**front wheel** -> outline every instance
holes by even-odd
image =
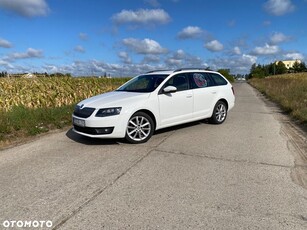
[[[136,112],[129,120],[127,126],[125,138],[128,142],[135,144],[144,143],[148,141],[151,137],[153,135],[154,129],[154,124],[152,118],[147,114],[143,112]]]
[[[221,101],[218,101],[215,106],[213,112],[211,119],[210,117],[210,122],[214,124],[221,124],[226,120],[227,114],[227,107],[225,103]]]

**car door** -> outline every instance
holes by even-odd
[[[160,123],[161,127],[165,127],[182,123],[189,121],[192,117],[193,111],[193,91],[189,85],[189,80],[187,74],[177,74],[167,81],[161,89],[158,95],[159,106],[160,114]],[[177,91],[172,93],[163,93],[163,89],[168,86],[175,86],[177,89]]]
[[[194,72],[196,73],[191,73],[189,76],[191,88],[193,88],[194,101],[193,116],[195,118],[206,118],[211,116],[212,115],[213,107],[214,107],[217,95],[217,90],[215,86],[215,84],[211,77],[207,73],[201,72]]]

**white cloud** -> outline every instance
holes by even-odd
[[[269,13],[276,16],[280,16],[294,11],[295,9],[295,7],[291,1],[292,0],[268,0],[264,5],[265,10]]]
[[[143,40],[136,39],[132,38],[127,38],[122,40],[123,44],[129,48],[134,52],[140,54],[162,54],[167,52],[167,49],[161,47],[159,43],[153,40],[147,38]]]
[[[166,58],[165,62],[167,65],[172,67],[175,66],[179,67],[179,66],[183,65],[183,64],[185,60],[186,56],[185,52],[181,49],[180,49],[176,51],[172,54],[172,56],[168,58]]]
[[[85,53],[85,51],[84,47],[80,46],[82,45],[77,45],[74,49],[74,51],[81,53]]]
[[[224,46],[220,42],[216,40],[213,40],[205,44],[205,46],[209,51],[216,52],[223,50]]]
[[[132,62],[130,57],[128,53],[123,51],[118,53],[118,57],[121,59],[123,63],[127,64],[131,64]]]
[[[182,66],[183,60],[171,58],[168,58],[165,62],[167,65],[172,67],[175,66]]]
[[[58,72],[58,67],[54,65],[49,64],[45,64],[44,67],[46,70],[45,72],[51,73],[60,72],[59,70]]]
[[[164,24],[168,23],[171,19],[167,12],[166,12],[162,9],[140,9],[136,11],[128,10],[122,10],[121,12],[114,15],[111,18],[114,23],[118,25],[126,24],[139,25],[147,25]]]
[[[241,58],[241,59],[243,63],[252,64],[256,63],[257,59],[257,58],[256,56],[243,54]]]
[[[270,40],[272,44],[276,44],[288,41],[290,40],[290,37],[283,34],[284,33],[277,33],[279,32],[272,34],[270,38]]]
[[[12,64],[6,61],[0,60],[0,66],[3,66],[8,69],[13,69],[14,68]]]
[[[304,57],[301,53],[295,52],[291,52],[293,53],[288,53],[283,55],[285,59],[298,60],[303,60],[304,58]]]
[[[241,54],[241,51],[239,47],[237,45],[235,48],[234,46],[233,52],[234,54],[239,55]]]
[[[195,26],[190,26],[186,27],[181,31],[178,33],[177,37],[181,39],[197,38],[201,36],[203,34],[203,30],[199,27]]]
[[[270,55],[278,53],[280,50],[278,46],[274,45],[265,44],[265,46],[261,47],[256,47],[253,51],[254,54],[259,55]]]
[[[50,10],[45,0],[0,0],[0,8],[2,8],[13,12],[19,15],[26,17],[42,16],[46,16],[49,12]]]
[[[136,76],[137,74],[144,73],[151,70],[159,68],[164,68],[156,65],[154,66],[143,63],[139,64],[126,64],[128,65],[119,64],[107,63],[102,61],[92,60],[85,61],[81,61],[75,60],[72,64],[58,67],[58,71],[61,72],[69,72],[76,76],[86,76],[93,75],[100,76],[104,74],[105,73],[110,74],[112,76]]]
[[[205,63],[204,64],[204,60],[199,57],[191,55],[191,54],[185,52],[184,50],[180,49],[171,54],[169,57],[166,57],[165,62],[164,60],[167,69],[171,69],[185,67],[201,67],[205,68],[209,66]]]
[[[181,59],[185,58],[186,56],[185,52],[181,49],[177,50],[174,54],[174,58]]]
[[[252,65],[253,64],[257,62],[257,57],[255,56],[245,54],[241,54],[243,55],[233,58],[225,58],[217,57],[219,58],[210,59],[209,62],[210,68],[212,68],[216,70],[221,69],[230,69],[231,71],[231,73],[236,73],[245,74],[249,72]]]
[[[161,59],[159,55],[148,54],[147,56],[146,54],[142,62],[143,63],[158,63],[162,60]]]
[[[248,73],[252,64],[257,61],[257,57],[255,56],[245,54],[236,56],[234,58],[220,57],[213,59],[211,59],[206,62],[201,58],[187,53],[183,50],[180,49],[167,55],[146,54],[142,62],[138,63],[134,63],[130,60],[131,62],[124,60],[129,60],[129,53],[125,52],[119,52],[118,57],[122,59],[124,63],[111,63],[95,60],[88,60],[84,61],[76,60],[69,64],[63,65],[58,65],[51,63],[46,63],[41,66],[32,66],[26,65],[24,66],[12,65],[8,62],[4,60],[0,60],[0,66],[4,66],[7,71],[12,73],[21,72],[32,72],[34,71],[39,72],[56,73],[54,72],[70,73],[75,76],[100,76],[106,74],[113,76],[136,76],[137,74],[144,73],[151,70],[158,69],[174,69],[182,67],[196,67],[205,68],[210,67],[211,69],[230,68],[232,73]]]
[[[8,41],[4,39],[0,38],[0,47],[5,48],[11,48],[12,46],[11,42]]]
[[[28,48],[26,52],[23,53],[17,52],[10,54],[7,59],[11,60],[20,59],[37,58],[42,58],[43,56],[43,51],[41,50],[37,50],[32,48]]]

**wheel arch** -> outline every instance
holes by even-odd
[[[214,112],[214,108],[216,104],[220,101],[225,103],[225,104],[228,112],[228,106],[229,108],[228,101],[224,98],[220,98],[220,99],[216,101],[212,109],[211,116],[212,116]]]
[[[220,101],[224,102],[227,108],[227,112],[228,110],[228,106],[229,108],[228,101],[224,98],[220,98],[222,99],[219,99],[216,103]]]
[[[155,115],[149,110],[145,109],[141,109],[139,110],[138,110],[134,113],[133,114],[140,112],[146,113],[148,115],[152,118],[154,125],[154,131],[156,129],[157,123]]]

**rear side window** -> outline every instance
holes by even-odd
[[[226,80],[221,76],[219,74],[211,73],[210,74],[216,85],[226,85],[228,84]]]
[[[206,73],[191,73],[189,77],[190,77],[190,81],[192,88],[203,88],[213,86],[214,84],[211,79],[209,75]]]

